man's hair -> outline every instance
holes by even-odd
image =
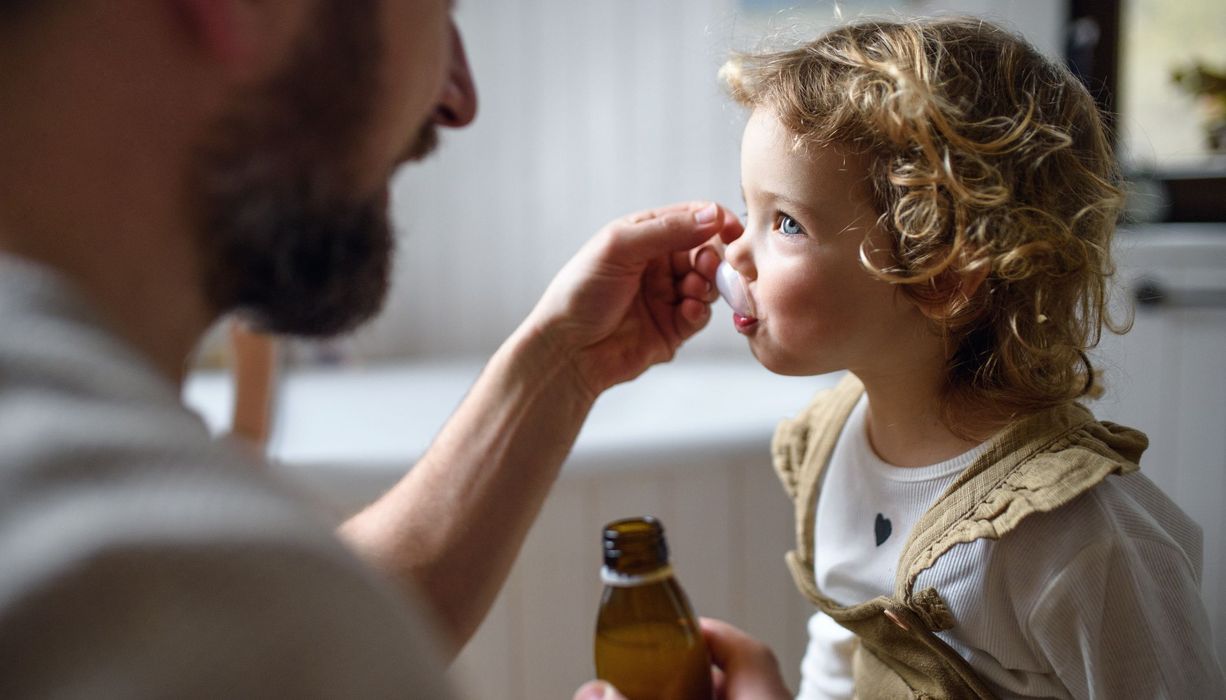
[[[872,192],[892,249],[878,256],[862,247],[862,262],[877,277],[894,283],[931,313],[952,350],[944,398],[946,423],[952,421],[952,407],[995,406],[1017,416],[1074,399],[1091,391],[1093,371],[1085,352],[1098,343],[1104,322],[1115,331],[1106,313],[1107,283],[1113,271],[1109,244],[1122,203],[1119,172],[1101,118],[1089,93],[1067,70],[1047,60],[1022,39],[980,19],[949,18],[893,22],[866,21],[841,27],[795,49],[735,55],[721,71],[733,98],[746,107],[770,109],[793,134],[798,146],[842,144],[869,155]],[[987,274],[982,286],[966,295],[960,281]]]

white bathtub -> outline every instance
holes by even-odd
[[[286,474],[323,485],[334,484],[343,490],[354,481],[392,483],[422,454],[482,368],[480,363],[431,361],[401,364],[304,369],[288,372],[279,385],[277,415],[269,445],[270,456]],[[599,399],[564,468],[567,474],[596,470],[653,467],[668,460],[692,461],[695,454],[722,454],[731,451],[764,450],[775,423],[801,409],[818,389],[834,384],[835,376],[795,378],[773,375],[750,358],[722,360],[682,357],[672,363],[657,366],[633,382],[613,388]],[[217,433],[229,426],[232,388],[227,372],[196,372],[186,383],[185,399]]]

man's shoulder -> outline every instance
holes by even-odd
[[[89,672],[102,669],[114,683],[102,696],[232,694],[253,696],[392,697],[410,683],[424,684],[446,698],[439,674],[413,659],[438,659],[425,618],[403,596],[363,563],[335,536],[331,525],[275,479],[223,444],[189,442],[125,448],[105,440],[88,449],[45,452],[43,461],[3,473],[0,488],[0,660],[0,691],[14,690],[14,696],[36,696],[60,682],[90,682]]]
[[[334,557],[344,554],[326,522],[303,505],[290,490],[237,449],[181,430],[151,414],[136,431],[123,429],[122,424],[142,412],[111,407],[110,414],[130,414],[111,430],[100,415],[83,420],[66,417],[63,425],[45,425],[50,420],[25,421],[25,435],[0,434],[0,555],[6,562],[0,581],[12,584],[19,577],[52,577],[105,557],[171,553],[189,558],[214,550],[236,555],[252,550],[272,557],[274,550],[315,551],[315,556]]]
[[[148,361],[110,331],[52,272],[0,258],[0,270],[14,275],[1,286],[0,321],[7,331],[0,335],[0,499],[12,503],[39,495],[84,493],[83,484],[99,488],[142,480],[190,479],[204,473],[215,478],[243,459],[212,440],[203,421],[182,404],[175,385],[155,371]]]

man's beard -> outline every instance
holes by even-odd
[[[373,2],[320,3],[320,14],[289,65],[261,89],[243,98],[213,131],[201,150],[194,181],[202,212],[201,271],[207,303],[219,314],[237,310],[265,332],[325,337],[350,330],[379,312],[388,288],[394,238],[388,216],[386,185],[375,192],[355,192],[356,165],[362,154],[362,136],[374,113],[378,92],[379,35]],[[422,158],[438,143],[434,126],[426,123],[403,156]]]

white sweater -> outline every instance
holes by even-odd
[[[203,422],[180,405],[176,390],[100,324],[91,308],[50,271],[0,255],[0,584],[0,698],[447,698],[443,668],[423,614],[343,546],[322,517],[246,456],[210,439]]]

